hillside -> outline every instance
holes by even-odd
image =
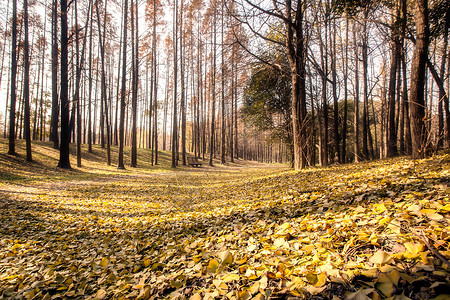
[[[103,149],[97,148],[83,160],[83,167],[68,171],[56,168],[58,154],[49,143],[34,143],[35,163],[25,163],[22,156],[14,157],[6,155],[6,140],[0,139],[0,260],[0,297],[23,299],[321,299],[449,299],[450,275],[449,267],[450,251],[449,223],[450,209],[450,153],[443,153],[427,159],[415,161],[405,157],[395,159],[293,171],[282,165],[267,165],[243,161],[212,167],[170,169],[168,152],[160,152],[161,166],[149,165],[150,151],[140,149],[137,169],[117,170],[115,166],[106,167]],[[19,143],[19,152],[23,154],[23,144]]]

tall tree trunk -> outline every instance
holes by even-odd
[[[37,72],[37,77],[36,92],[35,103],[34,118],[33,122],[32,139],[35,140],[37,139],[37,132],[38,132],[37,128],[38,124],[37,125],[38,115],[38,111],[39,103],[38,99],[40,84],[41,77],[40,74],[41,73],[40,70],[42,66],[45,66],[43,64],[39,64]],[[44,48],[43,46],[40,47]]]
[[[26,143],[26,159],[28,162],[32,162],[31,138],[30,125],[30,85],[29,81],[30,65],[29,44],[28,23],[28,0],[23,0],[24,16],[24,27],[25,31],[24,52],[24,65],[25,69],[24,80],[24,127],[25,125],[24,131]]]
[[[355,67],[355,86],[354,109],[354,142],[355,162],[359,162],[360,160],[359,134],[359,67],[358,69],[359,63],[359,55],[357,39],[356,31],[357,33],[356,24],[356,20],[354,23],[354,35]]]
[[[177,90],[178,68],[178,25],[177,27],[178,21],[178,2],[179,1],[175,0],[174,7],[173,16],[174,20],[173,27],[173,65],[174,70],[173,79],[173,112],[172,135],[172,163],[171,167],[176,169],[177,163],[177,157],[176,155],[178,151],[178,147],[177,140],[178,132],[177,128],[178,124],[177,119]]]
[[[397,73],[401,51],[401,46],[398,27],[401,16],[400,14],[401,12],[399,3],[395,3],[394,10],[392,26],[391,41],[391,56],[390,77],[389,82],[388,105],[388,124],[387,153],[387,157],[393,157],[398,154],[397,147],[397,131],[395,119],[396,115],[395,108],[396,110],[396,93]]]
[[[138,12],[137,8],[138,4],[136,0],[135,6],[133,6],[133,0],[131,2],[131,20],[132,48],[132,55],[133,59],[132,68],[132,127],[131,156],[131,160],[130,167],[137,167],[137,111],[138,77],[138,67],[139,61],[138,54],[139,50],[138,39]],[[136,20],[134,25],[134,10],[136,13]]]
[[[406,49],[403,49],[402,54],[402,67],[403,89],[403,93],[402,91],[405,118],[404,122],[406,123],[404,124],[405,130],[405,154],[412,154],[412,147],[411,132],[410,111],[410,107],[408,99],[408,95],[407,74],[407,56]]]
[[[43,111],[44,107],[43,106],[44,100],[43,96],[44,92],[44,69],[45,69],[44,65],[46,45],[46,33],[47,15],[46,8],[45,11],[44,32],[44,42],[42,46],[41,73],[41,78],[40,99],[40,121],[39,132],[40,130],[39,138],[41,142],[43,139],[43,129],[45,128],[44,115],[45,115]]]
[[[340,147],[339,123],[339,107],[338,103],[337,84],[337,65],[336,60],[337,62],[336,43],[336,21],[333,21],[333,28],[332,51],[332,59],[331,63],[333,88],[333,103],[334,107],[333,114],[334,121],[333,119],[334,141],[334,162],[341,162]]]
[[[345,42],[345,46],[344,50],[345,56],[343,63],[344,63],[344,76],[343,80],[344,88],[344,113],[342,125],[342,152],[341,150],[342,155],[341,162],[346,164],[347,158],[346,154],[347,150],[347,131],[348,109],[348,85],[347,87],[348,81],[348,52],[349,30],[349,19],[350,18],[346,17],[346,25]]]
[[[230,93],[231,99],[231,107],[230,128],[230,161],[234,163],[234,110],[234,100],[235,80],[234,82],[235,75],[234,75],[236,71],[234,67],[235,66],[235,62],[234,62],[236,58],[235,56],[236,52],[234,46],[232,46],[231,63],[231,89]]]
[[[425,124],[424,120],[425,116],[425,106],[424,91],[426,71],[426,66],[428,54],[429,35],[428,12],[428,0],[417,0],[415,4],[415,12],[414,16],[416,24],[416,42],[412,60],[411,73],[411,89],[410,110],[411,128],[412,150],[413,157],[423,157],[425,154],[427,140]]]
[[[291,71],[292,95],[291,94],[293,132],[294,164],[294,169],[302,169],[306,167],[307,142],[306,117],[306,101],[305,78],[305,64],[306,50],[304,45],[303,30],[303,1],[297,1],[295,20],[292,19],[292,2],[288,0],[286,4],[285,22],[286,32],[286,46],[288,54],[288,58]]]
[[[52,49],[51,53],[52,59],[51,58],[52,80],[52,108],[51,119],[50,136],[50,140],[53,141],[53,145],[54,149],[58,149],[59,147],[58,122],[59,118],[59,109],[58,86],[58,41],[57,34],[58,28],[57,15],[58,5],[57,7],[58,0],[53,0],[52,9]]]
[[[441,148],[444,146],[444,138],[445,140],[444,131],[445,133],[444,126],[444,113],[443,104],[445,101],[445,92],[441,89],[439,89],[438,116],[438,142],[437,146]],[[441,80],[444,80],[446,62],[447,58],[448,42],[448,36],[450,24],[450,7],[446,13],[446,19],[444,33],[444,42],[442,51],[442,55],[440,71],[440,76]]]
[[[368,21],[364,21],[363,28],[362,51],[363,73],[363,110],[362,114],[363,130],[362,135],[363,133],[363,144],[362,153],[365,160],[369,159],[369,144],[368,139],[369,133],[370,127],[369,129],[368,112],[368,33],[367,22]],[[366,8],[365,15],[365,20],[369,19],[368,18],[368,12]]]
[[[154,98],[153,115],[154,113],[153,130],[154,147],[155,155],[155,165],[158,165],[158,108],[157,94],[158,90],[158,80],[157,57],[156,53],[157,49],[157,38],[156,34],[157,26],[156,12],[157,10],[156,0],[153,0],[153,21],[152,44],[152,53],[154,53],[153,67],[154,89],[153,96],[154,94]]]
[[[127,35],[128,27],[127,29],[128,15],[128,0],[125,0],[124,5],[123,11],[124,15],[123,22],[123,32],[122,67],[122,77],[121,96],[120,107],[119,130],[119,145],[118,168],[121,169],[125,169],[123,156],[124,157],[123,149],[124,145],[125,123],[125,112],[126,104],[125,100],[126,94],[126,68],[127,62],[126,64],[127,52]]]
[[[92,93],[92,45],[93,27],[93,23],[92,19],[93,15],[93,9],[91,9],[90,17],[91,21],[90,24],[89,45],[89,65],[88,78],[89,82],[88,89],[88,152],[91,153],[93,152],[92,147]],[[92,0],[90,0],[90,4],[92,7]]]
[[[169,59],[169,55],[167,55],[167,59],[166,78],[166,85],[163,107],[164,107],[163,112],[163,134],[162,132],[163,138],[163,143],[162,147],[165,152],[167,149],[166,141],[167,139],[167,121],[168,111],[169,91],[169,68],[170,64]]]
[[[104,2],[105,8],[104,6],[105,13],[103,27],[103,33],[102,33],[100,24],[101,22],[98,5],[96,10],[98,30],[100,54],[101,58],[101,66],[102,70],[101,83],[101,102],[103,109],[101,115],[106,126],[106,139],[103,139],[102,143],[106,142],[107,161],[107,165],[111,164],[110,136],[110,130],[108,112],[107,89],[106,85],[105,52],[106,27],[107,13],[107,1]],[[102,135],[104,131],[102,128]]]
[[[70,154],[69,149],[70,137],[69,116],[68,81],[68,33],[67,12],[68,14],[67,0],[60,0],[61,16],[61,80],[60,96],[61,116],[61,130],[60,155],[58,167],[65,169],[70,169]]]
[[[226,160],[225,159],[226,147],[225,142],[226,144],[225,131],[225,90],[224,92],[225,86],[225,74],[224,51],[224,9],[222,1],[221,16],[221,119],[222,117],[221,124],[221,164],[225,164]]]
[[[320,165],[324,166],[328,165],[329,161],[329,151],[328,144],[329,140],[328,127],[328,110],[327,87],[328,65],[328,16],[325,16],[324,29],[324,38],[320,42],[321,71],[322,71],[321,77],[322,89],[322,133],[321,148]]]
[[[216,8],[214,8],[214,14],[212,31],[213,37],[213,41],[212,45],[213,49],[212,58],[213,58],[212,73],[212,92],[211,90],[212,98],[211,121],[211,130],[210,135],[211,133],[210,144],[210,151],[209,166],[213,166],[213,158],[215,150],[215,113],[216,91],[216,87],[215,89],[216,83]]]
[[[180,81],[181,97],[180,107],[181,113],[181,143],[182,161],[182,165],[185,166],[186,164],[186,99],[185,76],[185,66],[184,47],[183,14],[184,7],[183,0],[181,0],[180,11],[180,24],[179,28],[180,32],[180,77],[181,83]]]
[[[85,53],[89,20],[89,14],[91,7],[91,2],[89,2],[87,17],[85,27],[85,31],[83,40],[83,44],[81,52],[81,59],[79,59],[79,45],[78,22],[78,10],[77,6],[78,0],[75,0],[75,23],[76,47],[76,73],[75,84],[74,99],[76,103],[77,123],[77,151],[76,149],[77,157],[77,166],[81,168],[81,158],[82,128],[81,105],[80,93],[81,85],[81,78],[83,66],[84,65]]]
[[[16,105],[16,86],[17,64],[17,0],[13,0],[13,17],[12,24],[11,55],[11,69],[10,90],[11,94],[10,99],[11,102],[10,107],[10,113],[9,136],[9,149],[8,154],[12,155],[16,155],[15,148],[15,127]]]
[[[118,137],[119,133],[118,132],[118,125],[120,101],[120,74],[122,70],[121,69],[121,61],[120,56],[122,52],[123,41],[122,36],[124,31],[123,30],[123,19],[124,15],[122,13],[121,22],[121,27],[119,43],[119,50],[118,54],[119,58],[118,59],[117,76],[116,97],[116,101],[114,119],[114,145],[118,145],[119,144]]]

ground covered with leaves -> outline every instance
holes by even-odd
[[[280,165],[266,165],[244,162],[215,167],[167,169],[146,166],[136,170],[117,171],[112,166],[104,171],[100,166],[83,161],[88,167],[65,171],[47,166],[47,161],[24,166],[20,158],[0,157],[0,256],[0,298],[29,299],[332,299],[449,299],[450,275],[448,262],[450,255],[449,219],[450,213],[450,153],[442,153],[431,158],[417,161],[405,158],[312,169],[297,172]],[[47,148],[49,157],[57,154]]]

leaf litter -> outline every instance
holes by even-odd
[[[450,154],[443,154],[429,159],[414,162],[404,158],[296,171],[275,167],[230,168],[219,171],[183,172],[135,176],[122,175],[104,180],[89,179],[80,184],[73,181],[55,184],[47,183],[44,190],[37,181],[21,187],[18,193],[3,191],[0,195],[0,297],[21,299],[285,299],[448,299],[450,276],[448,261],[450,256],[449,219]]]

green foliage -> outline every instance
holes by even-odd
[[[291,124],[291,87],[290,78],[284,74],[289,70],[286,58],[279,51],[274,55],[269,55],[265,58],[274,63],[281,61],[282,71],[262,63],[253,68],[251,76],[244,93],[244,104],[241,111],[245,122],[253,126],[259,130],[269,132],[272,139],[281,141],[287,144],[292,143]]]

